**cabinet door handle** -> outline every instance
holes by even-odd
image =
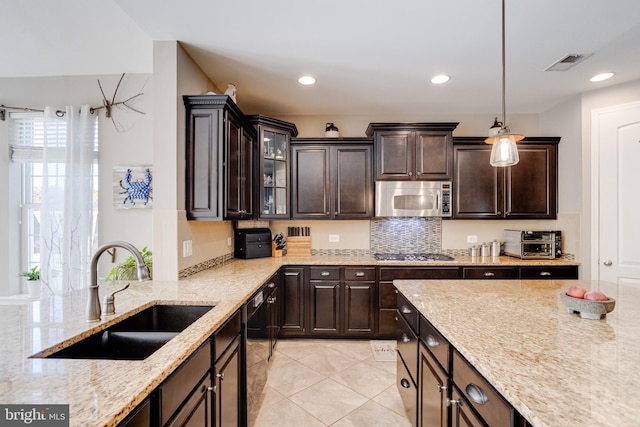
[[[363,272],[356,272],[355,275],[357,277],[364,277],[365,275],[365,273]]]
[[[551,272],[545,271],[541,271],[539,275],[542,276],[551,276]]]
[[[429,347],[434,348],[440,345],[440,343],[435,337],[430,334],[429,334],[426,339],[426,342]]]
[[[460,400],[451,399],[447,398],[447,406],[454,406],[463,402]]]
[[[410,172],[412,171],[408,172],[408,176],[412,176],[412,172]]]
[[[410,384],[408,380],[406,378],[402,378],[400,382],[400,385],[404,388],[410,388]]]
[[[411,340],[406,334],[402,334],[402,335],[401,339],[403,343],[407,343],[411,342]]]
[[[207,392],[208,392],[212,394],[216,392],[216,386],[207,386],[209,387],[205,387],[207,388]]]
[[[602,263],[606,266],[610,266],[612,265],[612,261],[611,260],[607,260]]]
[[[438,383],[437,388],[438,392],[442,393],[442,392],[447,390],[447,386],[439,384]]]
[[[495,275],[495,273],[491,272],[485,272],[484,275],[484,277],[494,277]]]
[[[216,377],[221,378],[219,379],[224,380],[224,372],[216,374]]]
[[[401,312],[405,314],[410,314],[412,311],[406,306],[402,306],[401,308]]]
[[[274,288],[275,287],[275,283],[272,282],[268,284],[269,289],[270,288]]]
[[[466,386],[465,391],[467,395],[472,401],[481,405],[487,403],[488,397],[478,385],[471,383]]]
[[[394,293],[397,294],[400,292],[396,289],[394,289]]]
[[[324,277],[329,276],[330,276],[330,272],[326,271],[322,271],[320,275]]]

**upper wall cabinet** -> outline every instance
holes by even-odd
[[[290,219],[290,201],[289,196],[290,192],[289,173],[289,151],[290,139],[298,134],[295,124],[260,115],[249,115],[248,119],[254,126],[258,134],[256,175],[254,176],[256,199],[255,204],[258,217],[264,219]]]
[[[557,148],[560,138],[556,137],[532,137],[526,138],[517,144],[520,160],[517,165],[504,168],[490,166],[490,155],[492,146],[484,143],[484,137],[455,137],[454,142],[454,169],[455,175],[453,181],[453,218],[458,219],[555,219],[557,215]]]
[[[292,219],[365,219],[373,217],[372,140],[363,138],[294,138],[291,145],[292,161],[291,167],[292,187]]]
[[[183,96],[186,109],[186,210],[188,219],[209,220],[234,219],[248,219],[254,217],[253,202],[253,179],[255,130],[235,103],[226,95]]]
[[[397,181],[402,180],[451,180],[453,175],[452,133],[459,123],[370,123],[365,134],[374,137],[375,155],[375,180]]]

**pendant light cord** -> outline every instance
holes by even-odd
[[[506,76],[505,43],[505,0],[502,0],[502,122],[503,128],[507,128],[506,113]]]

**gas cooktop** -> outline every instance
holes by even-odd
[[[452,261],[455,259],[447,255],[439,254],[432,254],[428,253],[424,254],[420,253],[398,254],[380,253],[382,254],[374,254],[374,258],[377,260],[398,261]]]

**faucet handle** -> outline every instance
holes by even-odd
[[[104,315],[106,316],[115,314],[115,300],[114,295],[119,292],[126,290],[130,285],[128,282],[125,286],[105,296],[103,302],[104,308],[105,306],[105,311]]]

